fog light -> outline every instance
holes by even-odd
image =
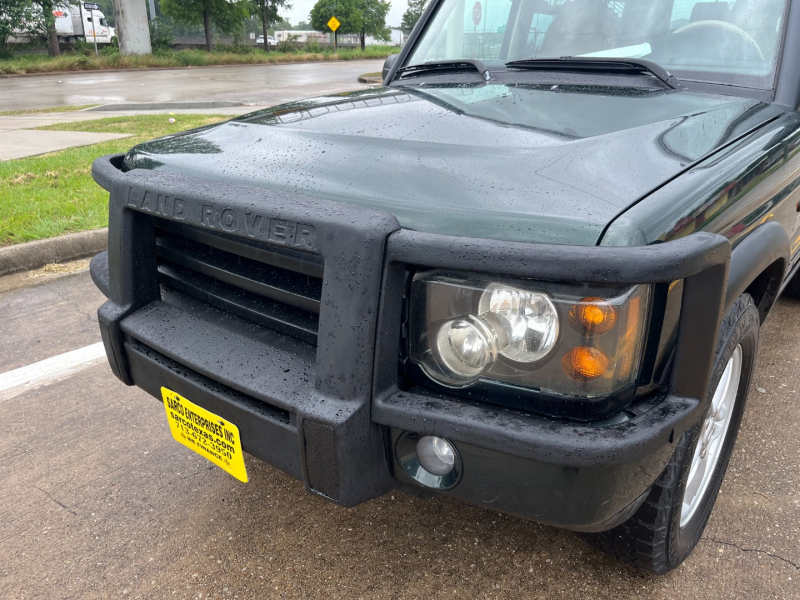
[[[434,475],[443,476],[448,474],[454,468],[455,458],[455,450],[451,444],[445,439],[433,436],[424,436],[417,443],[416,450],[419,461],[422,467]]]
[[[407,431],[398,436],[395,443],[395,457],[403,472],[417,483],[425,487],[436,490],[446,490],[451,489],[459,483],[462,471],[462,463],[458,452],[454,444],[442,438],[433,436],[421,436],[416,433]]]

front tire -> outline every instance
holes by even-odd
[[[610,530],[587,536],[590,542],[601,550],[638,568],[657,574],[663,574],[679,566],[696,546],[706,526],[720,489],[734,446],[743,414],[757,353],[760,321],[758,312],[751,297],[745,294],[738,299],[722,321],[715,362],[708,393],[709,408],[701,421],[681,435],[668,466],[652,487],[645,501],[629,520]]]

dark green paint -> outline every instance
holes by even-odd
[[[629,210],[612,224],[603,240],[605,245],[640,245],[675,239],[703,230],[725,235],[734,245],[757,226],[768,221],[778,221],[788,232],[793,255],[798,247],[800,192],[800,116],[792,113],[779,116],[753,133],[696,165],[690,171],[666,185]]]
[[[475,85],[436,85],[368,90],[283,105],[203,129],[142,144],[129,151],[125,161],[129,168],[144,168],[271,188],[387,210],[395,214],[404,227],[424,231],[493,239],[595,245],[611,222],[613,243],[633,244],[664,237],[649,228],[649,210],[658,212],[677,203],[663,193],[665,185],[703,158],[774,118],[777,109],[753,99],[686,92],[677,93],[639,87],[551,86],[494,83]],[[632,206],[648,223],[617,218]],[[712,160],[702,164],[707,177],[722,167]]]

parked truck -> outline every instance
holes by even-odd
[[[800,297],[800,0],[705,2],[662,0],[502,0],[486,11],[475,0],[433,0],[400,54],[385,61],[384,86],[277,106],[216,125],[152,141],[94,162],[94,179],[110,193],[109,250],[92,261],[92,278],[108,298],[97,314],[112,373],[163,401],[174,438],[246,482],[246,462],[261,458],[303,481],[308,492],[349,507],[397,489],[416,494],[441,494],[584,534],[596,547],[639,568],[661,574],[677,567],[699,542],[723,481],[743,416],[764,323],[780,293]]]
[[[62,8],[58,8],[54,10],[56,30],[59,43],[72,43],[80,39],[93,44],[95,40],[99,44],[109,44],[116,35],[115,28],[109,26],[105,14],[99,10],[87,8],[85,3],[80,3],[76,5],[66,5]]]

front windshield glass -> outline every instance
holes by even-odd
[[[783,29],[786,0],[744,0],[709,2],[690,0],[444,0],[410,56],[407,65],[444,60],[463,59],[480,59],[491,69],[513,60],[575,56],[643,58],[653,61],[682,78],[764,88],[772,87]]]

